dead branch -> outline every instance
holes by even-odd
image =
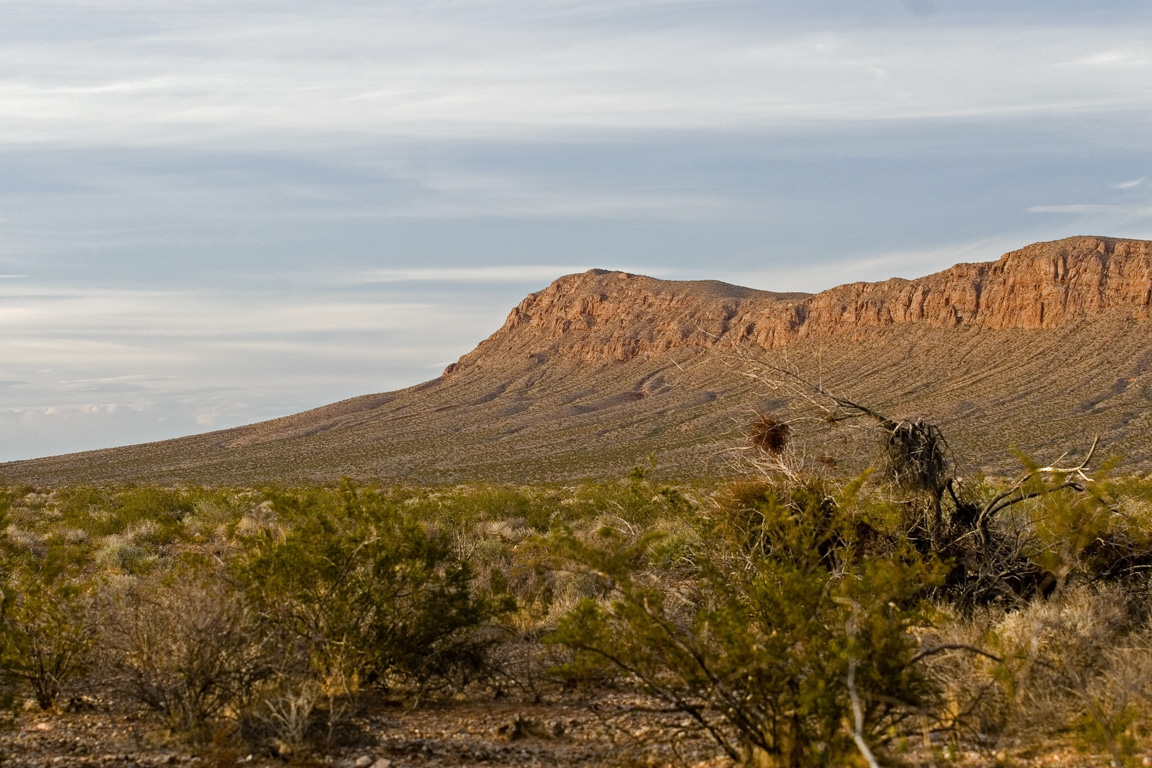
[[[834,423],[867,416],[889,431],[896,428],[895,422],[870,408],[845,397],[832,392],[819,383],[810,381],[793,370],[761,361],[756,361],[746,358],[744,375],[766,385],[773,390],[784,388],[791,394],[804,400],[824,414],[822,421]],[[774,372],[779,377],[774,379],[762,374],[765,370]]]
[[[978,655],[983,656],[999,663],[1003,661],[1000,657],[983,650],[977,647],[961,643],[947,643],[923,650],[914,655],[909,661],[910,665],[930,656],[951,650],[965,650]]]
[[[1057,466],[1068,454],[1064,454],[1053,465],[1038,468],[1028,471],[1014,482],[1009,488],[995,496],[985,504],[978,516],[976,527],[983,543],[987,546],[988,540],[988,526],[993,517],[1007,508],[1024,501],[1067,489],[1084,492],[1092,481],[1086,472],[1099,444],[1099,436],[1096,436],[1089,450],[1079,465],[1068,467]],[[1031,491],[1024,491],[1025,485],[1036,478],[1054,477],[1058,479],[1056,483]]]

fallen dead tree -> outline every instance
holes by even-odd
[[[745,373],[789,405],[769,413],[756,413],[749,429],[751,461],[763,474],[796,484],[846,467],[873,472],[905,509],[904,533],[922,554],[936,555],[951,567],[940,596],[958,605],[971,606],[995,601],[1017,601],[1050,592],[1072,567],[1036,557],[1027,527],[1008,519],[1017,505],[1062,494],[1074,497],[1062,501],[1065,507],[1079,503],[1107,507],[1109,502],[1095,492],[1096,479],[1092,465],[1100,445],[1097,437],[1079,461],[1068,461],[1068,453],[1046,466],[1028,465],[1022,474],[1002,488],[990,491],[986,485],[967,481],[959,472],[959,464],[940,427],[922,418],[896,418],[811,380],[792,368],[744,359]]]

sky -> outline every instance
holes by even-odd
[[[599,266],[673,279],[718,279],[764,289],[818,291],[845,282],[921,276],[963,261],[985,261],[1032,242],[1080,234],[1152,238],[1152,3],[1142,0],[423,0],[227,0],[0,0],[0,462],[140,442],[246,424],[430,379],[496,329],[519,299],[562,275]]]

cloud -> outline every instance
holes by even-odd
[[[1143,218],[1152,216],[1152,206],[1105,204],[1071,204],[1069,205],[1058,205],[1032,206],[1025,209],[1029,213],[1054,214],[1095,215],[1118,215],[1133,218]]]
[[[590,267],[571,267],[544,265],[493,266],[445,268],[400,268],[371,270],[364,272],[353,278],[353,282],[367,283],[414,282],[452,282],[521,283],[546,281],[550,282],[561,275],[585,271]]]
[[[372,206],[354,202],[350,205],[301,211],[301,217],[325,220],[348,220],[382,218],[415,219],[501,218],[532,219],[639,219],[685,221],[701,221],[729,218],[750,208],[736,197],[718,194],[636,193],[554,186],[546,189],[529,182],[514,184],[505,179],[487,184],[443,186],[434,179],[423,179],[414,183],[421,193],[402,200],[392,200]]]
[[[1024,242],[1016,235],[953,243],[931,248],[881,251],[853,250],[841,252],[834,259],[810,264],[793,264],[766,271],[752,271],[729,273],[722,279],[739,284],[777,292],[798,291],[816,293],[845,283],[882,281],[895,277],[910,279],[941,271],[958,263],[990,261],[998,258],[1004,253],[1020,247]]]
[[[475,278],[512,278],[514,271],[498,268],[491,273],[449,269],[394,277],[431,280],[427,298],[412,300],[409,283],[338,284],[317,279],[308,291],[301,288],[257,291],[192,286],[179,291],[58,285],[37,278],[0,284],[0,306],[5,333],[0,336],[0,384],[5,394],[0,413],[0,428],[7,424],[0,460],[151,440],[285,415],[357,395],[400,388],[430,378],[430,363],[461,356],[501,323],[509,305],[502,293],[476,294]]]
[[[22,284],[9,291],[0,290],[6,306],[0,307],[0,314],[9,340],[27,333],[29,337],[42,338],[44,334],[61,331],[94,341],[121,336],[141,342],[160,336],[166,339],[271,336],[298,336],[302,334],[372,332],[407,329],[419,323],[418,318],[440,309],[433,304],[398,301],[378,302],[319,296],[293,297],[229,295],[196,291],[164,291],[152,289],[65,288],[54,286],[30,286]]]
[[[180,416],[180,409],[170,404],[150,403],[137,407],[107,402],[84,402],[71,405],[51,405],[8,408],[0,407],[0,429],[4,430],[5,440],[0,446],[0,462],[117,445],[125,433],[136,435],[141,442],[161,439],[172,436],[172,430],[192,431],[192,425]]]
[[[1152,63],[1152,49],[1143,44],[1134,44],[1129,46],[1105,49],[1083,59],[1082,61],[1085,65],[1107,69],[1139,69],[1146,70]]]
[[[1122,182],[1112,185],[1115,189],[1126,190],[1136,188],[1144,183],[1146,179],[1143,177],[1140,178]]]
[[[349,278],[349,282],[362,284],[412,282],[459,283],[492,283],[501,285],[550,282],[562,276],[586,271],[594,267],[586,266],[519,265],[431,268],[396,268],[368,270]],[[639,270],[651,276],[662,274],[663,270],[644,267]]]
[[[601,11],[585,19],[532,3],[350,5],[193,4],[164,11],[113,5],[120,15],[86,38],[67,41],[35,38],[8,39],[0,55],[0,141],[8,143],[119,144],[181,144],[191,141],[255,146],[376,141],[390,137],[503,139],[585,134],[591,131],[759,129],[828,121],[882,121],[969,117],[992,119],[1059,111],[1066,120],[1116,110],[1149,116],[1150,106],[1140,93],[1152,67],[1140,25],[1129,23],[1008,24],[993,14],[961,24],[937,14],[938,22],[870,27],[847,24],[830,33],[826,19],[808,20],[777,11],[776,17],[702,13],[703,4],[682,4],[696,13],[674,14],[667,4],[638,4],[643,13]]]

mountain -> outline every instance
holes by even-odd
[[[894,417],[923,417],[940,425],[958,458],[969,468],[1008,473],[1019,466],[1015,448],[1042,459],[1087,446],[1096,434],[1128,471],[1152,470],[1152,242],[1100,237],[1080,237],[1032,245],[987,263],[961,264],[921,279],[847,284],[816,294],[772,293],[711,281],[674,282],[600,269],[561,278],[513,308],[504,326],[432,381],[396,392],[364,396],[273,421],[173,440],[0,465],[0,480],[48,484],[80,482],[236,483],[331,481],[342,475],[387,482],[544,481],[613,476],[652,458],[664,473],[683,476],[738,471],[743,431],[754,413],[789,407],[786,397],[751,375],[757,361],[788,367]]]

